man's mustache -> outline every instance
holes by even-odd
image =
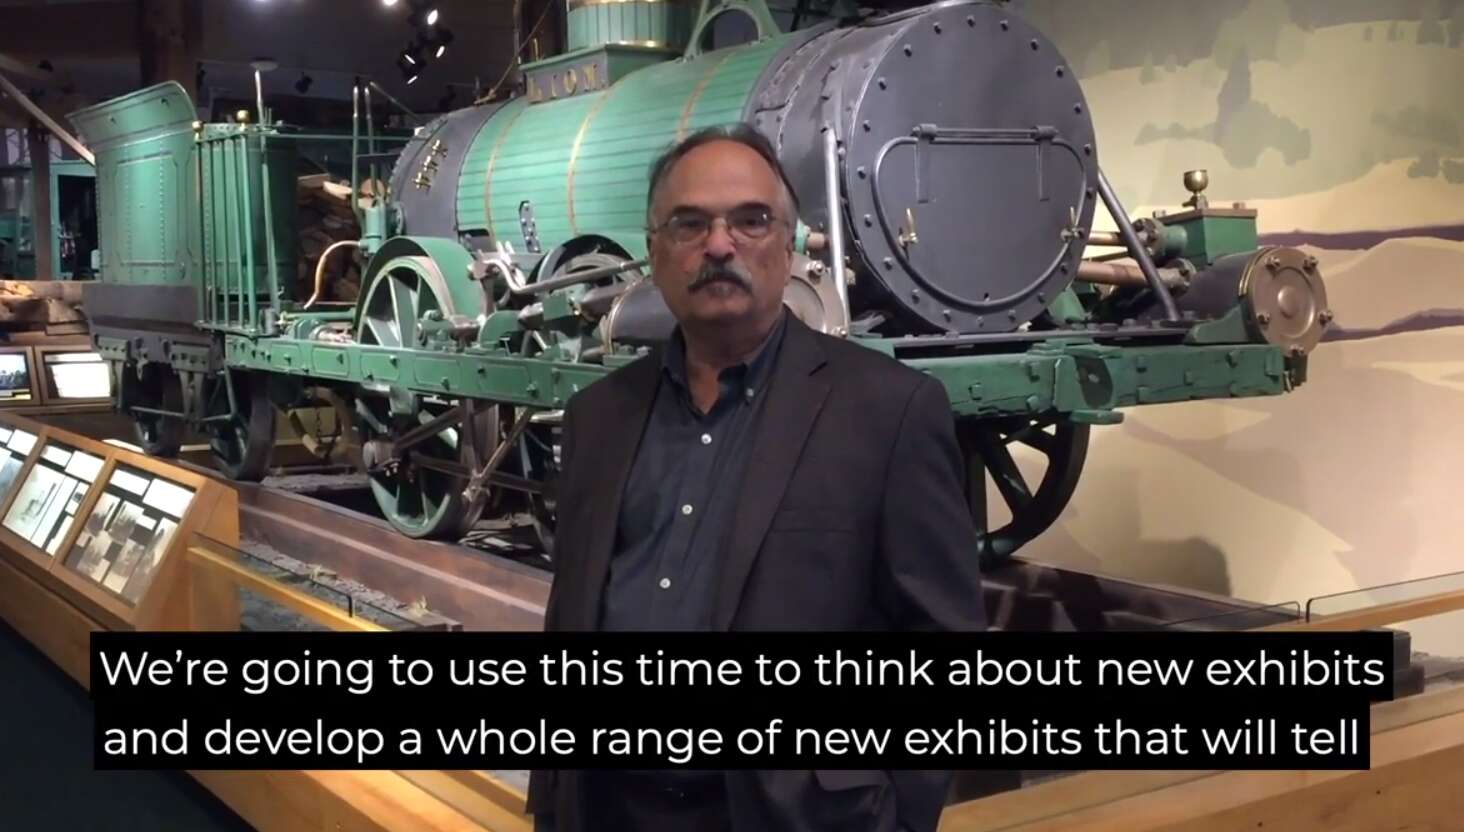
[[[698,273],[696,278],[688,285],[688,292],[694,293],[716,281],[727,281],[750,293],[752,289],[751,277],[739,268],[730,264],[705,263]]]

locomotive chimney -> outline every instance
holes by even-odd
[[[697,9],[693,0],[567,0],[568,15],[566,51],[570,53],[603,45],[637,46],[681,52],[685,48]]]

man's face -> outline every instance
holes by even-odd
[[[653,198],[649,246],[652,275],[670,310],[683,326],[758,330],[772,323],[780,308],[791,265],[793,217],[780,178],[754,150],[732,141],[713,141],[691,150],[673,165]],[[710,227],[699,239],[677,240],[667,221],[695,230],[710,218]],[[754,237],[759,210],[773,219],[763,237]]]

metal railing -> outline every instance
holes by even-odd
[[[209,328],[245,334],[274,334],[263,325],[262,312],[271,308],[278,316],[292,298],[286,297],[277,250],[280,218],[276,218],[270,155],[283,143],[351,141],[351,136],[282,132],[275,126],[240,125],[233,130],[213,132],[195,124],[195,141],[201,277],[200,319]],[[370,148],[386,142],[407,142],[406,137],[383,137],[370,133]],[[379,182],[379,169],[372,165],[373,181]],[[358,188],[353,157],[353,191]]]

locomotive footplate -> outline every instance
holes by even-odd
[[[1018,415],[1054,411],[1095,423],[1114,423],[1121,419],[1107,412],[1125,406],[1209,398],[1231,398],[1282,394],[1294,386],[1303,359],[1288,359],[1274,346],[1257,344],[1113,346],[1086,339],[1042,340],[1018,352],[904,359],[909,365],[941,380],[957,415]],[[614,366],[551,361],[476,350],[450,351],[324,343],[286,338],[252,340],[242,335],[227,338],[224,355],[231,366],[296,375],[359,380],[368,385],[389,386],[417,394],[475,398],[511,405],[545,409],[561,407],[574,394],[611,371]],[[867,346],[889,352],[901,345],[899,341],[868,340]]]

